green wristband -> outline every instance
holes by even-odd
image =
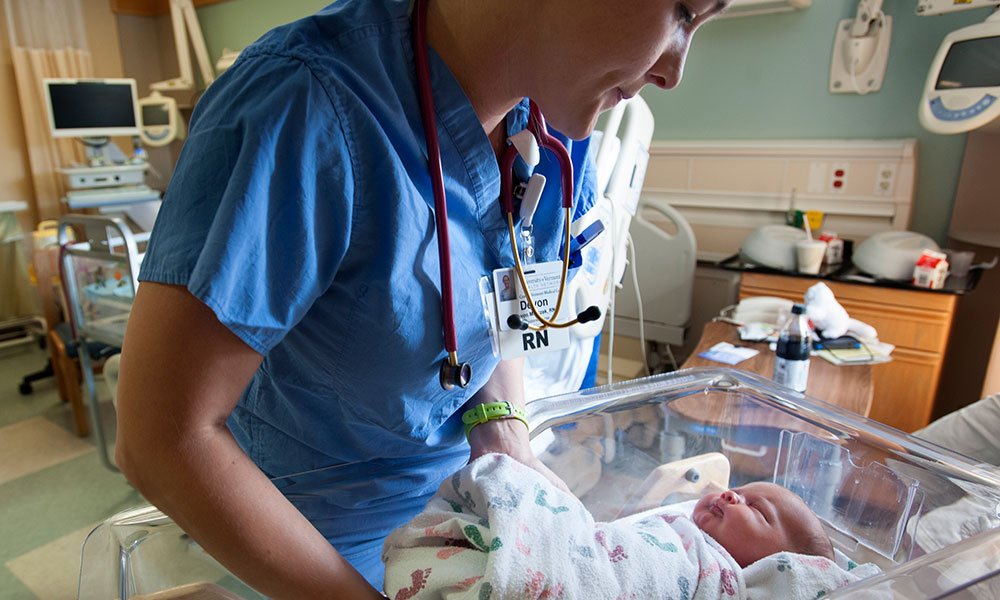
[[[513,418],[520,420],[524,425],[530,429],[525,412],[508,401],[502,401],[477,405],[463,414],[462,420],[465,425],[465,433],[468,441],[470,431],[476,426],[494,420]]]

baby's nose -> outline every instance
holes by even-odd
[[[726,502],[732,504],[739,504],[742,500],[741,496],[737,493],[731,490],[728,490],[722,493],[722,499]]]

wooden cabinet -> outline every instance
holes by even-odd
[[[127,14],[131,15],[152,17],[169,14],[170,10],[170,0],[110,0],[112,12],[119,14]],[[193,4],[196,8],[205,5],[221,2],[226,0],[193,0]]]
[[[891,362],[873,366],[874,394],[870,418],[908,432],[921,428],[930,421],[957,297],[951,294],[881,287],[863,284],[824,281],[851,317],[869,324],[877,329],[880,340],[895,345]],[[817,279],[747,272],[741,275],[740,298],[756,296],[776,296],[802,303],[806,291]]]

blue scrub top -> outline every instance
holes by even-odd
[[[194,110],[188,137],[163,202],[140,273],[140,280],[182,285],[211,308],[223,324],[264,358],[227,423],[242,448],[334,545],[377,587],[382,576],[378,555],[383,537],[420,510],[441,481],[469,459],[458,410],[486,381],[496,366],[480,299],[479,280],[497,268],[513,266],[506,223],[499,206],[500,174],[494,151],[466,95],[440,58],[431,51],[431,70],[447,196],[458,357],[472,364],[472,384],[465,390],[442,391],[438,368],[444,358],[439,267],[431,186],[417,93],[408,0],[340,0],[317,14],[269,32],[243,52],[235,64],[207,89]],[[557,161],[545,152],[538,168],[550,181],[534,219],[536,247],[543,259],[558,259],[563,230]],[[587,141],[568,144],[575,167],[577,215],[590,208],[595,194]],[[527,121],[526,102],[508,116],[509,133],[522,129]]]

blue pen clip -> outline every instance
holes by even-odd
[[[582,266],[583,262],[581,251],[584,247],[599,236],[605,229],[604,223],[599,219],[597,219],[576,236],[571,237],[570,242],[570,260],[569,269],[573,269]]]

